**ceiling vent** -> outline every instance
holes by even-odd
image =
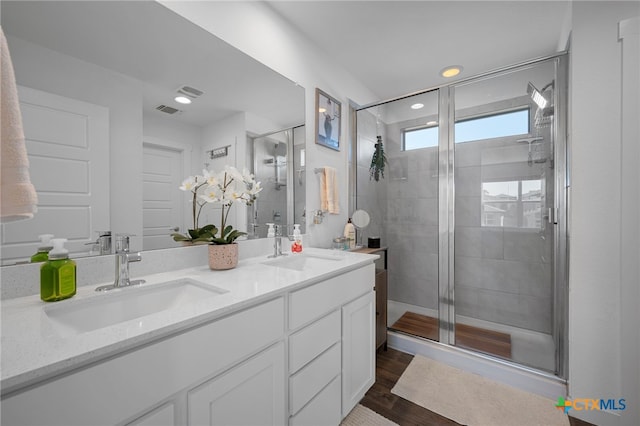
[[[170,106],[162,105],[160,105],[156,107],[156,110],[169,114],[181,113],[182,111],[177,109]]]
[[[192,99],[196,99],[197,98],[204,94],[202,91],[186,85],[177,89],[177,92],[188,97]]]

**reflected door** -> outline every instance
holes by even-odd
[[[54,234],[56,238],[64,238],[68,240],[64,247],[74,254],[91,253],[91,245],[98,237],[98,231],[110,230],[109,199],[109,162],[104,160],[109,158],[109,110],[105,107],[25,87],[18,87],[31,180],[38,194],[38,211],[32,220],[6,223],[2,225],[2,261],[27,259],[37,251],[40,234]]]
[[[184,193],[179,190],[184,174],[182,164],[183,160],[181,151],[165,147],[149,144],[144,144],[143,149],[143,250],[149,250],[174,247],[178,245],[170,235],[175,232],[187,232],[181,228],[183,221],[183,201]]]

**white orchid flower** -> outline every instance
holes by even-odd
[[[255,196],[256,195],[261,191],[264,189],[261,186],[261,182],[255,182],[252,186],[252,187],[248,189],[248,193],[251,195]]]
[[[207,169],[203,169],[203,179],[207,184],[211,186],[216,185],[219,183],[219,179],[215,172],[211,172]]]
[[[184,180],[179,188],[180,190],[185,191],[194,191],[198,183],[197,181],[197,177],[195,176],[189,176]]]
[[[218,187],[214,185],[210,185],[205,188],[204,192],[200,195],[200,199],[201,199],[206,202],[209,203],[219,202],[221,198]]]
[[[242,179],[246,184],[250,184],[254,182],[254,174],[251,174],[247,168],[243,168],[242,175],[243,179]]]
[[[243,181],[243,176],[235,167],[231,166],[225,166],[225,173],[230,177],[236,182],[240,182]],[[226,180],[229,181],[229,179]]]

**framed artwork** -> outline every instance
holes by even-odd
[[[323,146],[339,151],[340,149],[341,110],[341,103],[321,90],[316,87],[316,109],[317,113],[316,118],[316,143]]]

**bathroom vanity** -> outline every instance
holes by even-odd
[[[93,286],[81,287],[75,299],[46,305],[35,296],[7,300],[2,303],[2,423],[14,425],[59,425],[85,424],[164,425],[185,424],[338,425],[375,381],[375,323],[374,263],[376,256],[307,248],[304,254],[269,260],[265,256],[241,260],[237,269],[213,273],[206,266],[147,276],[143,287],[115,290],[113,294],[96,294]],[[173,302],[150,314],[132,318],[112,308],[124,305],[134,299],[136,306],[152,306],[165,292]]]

